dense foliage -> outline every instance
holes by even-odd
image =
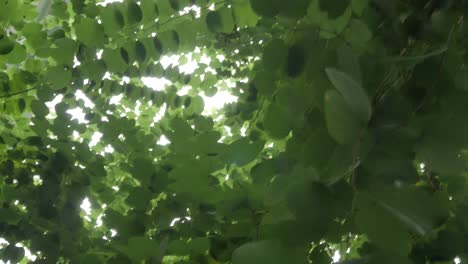
[[[0,0],[0,215],[1,259],[15,263],[232,263],[237,264],[332,263],[332,255],[341,255],[341,263],[444,263],[463,262],[468,251],[468,52],[468,0],[128,0],[104,4],[94,0]],[[220,109],[207,111],[206,101],[224,92],[238,98]],[[150,88],[145,78],[165,83]],[[92,209],[81,210],[84,199]],[[170,57],[178,62],[163,63]],[[189,63],[197,66],[182,70]]]

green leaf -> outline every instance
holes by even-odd
[[[36,100],[35,100],[31,102],[31,109],[35,116],[38,117],[44,117],[49,113],[49,109],[47,107],[43,102]]]
[[[102,23],[105,33],[110,36],[116,36],[120,34],[120,30],[124,27],[125,23],[125,20],[123,15],[121,11],[114,5],[109,5],[104,8],[101,9],[101,15]]]
[[[127,7],[127,19],[128,17],[129,24],[133,24],[141,22],[143,18],[143,13],[140,7],[137,3],[133,1],[129,1]]]
[[[369,0],[352,0],[351,3],[352,8],[354,13],[359,16],[361,16],[362,15],[364,11],[367,7],[369,3]]]
[[[350,0],[319,0],[320,7],[323,11],[327,12],[330,18],[336,18],[343,14],[350,3]]]
[[[352,112],[344,98],[338,92],[334,90],[329,90],[325,92],[324,99],[324,105],[325,119],[328,131],[330,135],[334,140],[343,145],[351,143],[358,139],[359,133],[361,128],[359,120],[357,118]]]
[[[274,76],[272,76],[271,72],[263,70],[258,72],[257,72],[255,76],[253,81],[256,89],[262,94],[269,97],[273,95],[276,89],[276,85],[275,83]]]
[[[125,71],[128,67],[128,61],[127,61],[122,57],[122,53],[118,50],[112,49],[104,49],[102,56],[103,61],[104,61],[107,66],[107,67],[110,72],[121,73]]]
[[[303,180],[289,186],[286,196],[286,202],[289,209],[295,216],[296,220],[302,223],[307,223],[307,228],[316,232],[325,231],[331,219],[332,215],[331,207],[329,206],[332,202],[332,196],[330,190],[325,187],[324,185],[307,180]]]
[[[18,43],[15,43],[14,46],[13,50],[4,56],[5,60],[10,64],[18,64],[25,60],[27,56],[26,50],[24,46]],[[2,58],[2,57],[0,54],[0,62]]]
[[[455,73],[454,80],[455,87],[460,90],[468,91],[468,67],[466,67],[461,70]]]
[[[357,48],[363,48],[372,37],[372,33],[370,29],[368,27],[363,21],[356,19],[352,19],[349,24],[349,27],[345,30],[344,35],[345,40]]]
[[[285,257],[287,256],[283,256],[284,250],[279,242],[273,241],[268,241],[264,240],[264,241],[253,242],[245,244],[235,250],[232,255],[232,260],[233,264],[281,264],[287,262]]]
[[[235,141],[229,145],[226,152],[224,156],[224,159],[228,165],[234,163],[238,166],[244,166],[248,164],[254,160],[263,148],[263,142],[255,142],[251,143],[248,138],[242,138]]]
[[[72,76],[71,71],[62,66],[57,66],[49,69],[46,74],[46,78],[49,82],[51,84],[51,88],[54,89],[60,89],[70,84],[70,83]]]
[[[94,81],[99,82],[101,81],[107,69],[106,64],[101,60],[93,60],[82,64],[81,69],[82,67],[83,71],[87,77]]]
[[[73,63],[74,57],[77,50],[78,46],[76,42],[70,39],[66,38],[60,38],[62,39],[58,39],[53,43],[58,47],[53,49],[52,53],[52,57],[57,63],[67,65],[72,65]]]
[[[138,41],[136,41],[135,44],[135,55],[138,62],[142,63],[146,60],[147,54],[146,48],[144,44],[142,42]]]
[[[271,17],[272,17],[276,16],[279,12],[279,7],[281,6],[281,2],[277,0],[250,0],[251,6],[253,11],[260,16]]]
[[[449,217],[448,198],[441,193],[432,195],[425,191],[414,187],[409,187],[405,188],[387,188],[375,190],[374,199],[378,205],[392,215],[413,232],[422,236],[426,235],[443,223]],[[428,203],[432,206],[427,207]]]
[[[221,8],[220,10],[214,11],[209,12],[206,17],[206,23],[209,30],[215,33],[231,33],[234,29],[234,22],[233,18],[232,9],[228,8]]]
[[[303,71],[305,68],[307,56],[306,52],[304,48],[300,43],[295,44],[289,48],[287,58],[286,69],[286,73],[287,73],[289,77],[294,78],[298,77]]]
[[[249,0],[236,0],[233,4],[233,12],[236,23],[239,27],[252,27],[256,25],[259,19],[259,18],[252,8]]]
[[[288,50],[286,44],[280,39],[274,39],[268,42],[264,48],[262,56],[262,62],[265,68],[271,71],[274,71],[281,68],[285,65],[288,54]]]
[[[333,68],[327,68],[326,71],[328,78],[338,91],[339,91],[350,108],[363,122],[367,123],[370,119],[372,114],[371,105],[368,95],[362,87],[345,73],[337,70]]]
[[[143,15],[143,20],[144,22],[148,22],[155,21],[157,18],[159,14],[159,10],[157,4],[154,2],[150,0],[142,0],[140,3],[140,7],[142,11]]]
[[[79,22],[75,24],[75,32],[79,41],[88,46],[98,46],[102,45],[106,41],[104,33],[104,29],[102,25],[98,24],[96,20],[89,18],[82,18]]]
[[[398,255],[404,256],[408,254],[411,248],[411,239],[410,235],[399,221],[384,209],[378,205],[366,194],[358,194],[355,201],[356,211],[354,220],[360,231],[365,233],[373,243],[382,249],[395,253]]]
[[[268,106],[264,117],[263,124],[265,130],[272,138],[277,139],[281,139],[287,136],[291,130],[291,126],[289,114],[287,109],[275,103],[273,103]]]
[[[16,247],[14,244],[10,244],[3,249],[3,254],[4,258],[2,258],[6,261],[7,260],[18,263],[24,257],[25,253],[24,249],[20,247]]]
[[[128,256],[132,258],[134,261],[138,262],[152,257],[156,258],[160,254],[158,244],[154,241],[146,237],[139,236],[137,237],[131,237],[128,241],[128,245],[127,252]]]
[[[5,34],[0,32],[0,55],[5,55],[10,53],[14,48],[14,42],[9,39]]]

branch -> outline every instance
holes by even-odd
[[[0,96],[0,100],[2,98],[7,98],[18,95],[24,93],[25,93],[29,91],[37,89],[37,87],[32,87],[34,88],[31,88],[23,90],[13,93],[7,94]]]

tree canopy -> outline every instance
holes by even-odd
[[[468,261],[468,0],[131,0],[102,2],[95,0],[0,0],[0,258],[11,263],[122,263],[265,264],[340,263],[344,264],[447,263]]]

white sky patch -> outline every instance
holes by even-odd
[[[164,78],[150,77],[142,77],[141,80],[145,86],[157,91],[162,91],[168,86],[172,84],[172,82]]]
[[[333,263],[339,262],[341,258],[341,256],[338,250],[337,249],[334,253],[333,257],[332,255]]]
[[[217,54],[219,55],[216,55],[216,58],[221,62],[223,62],[225,60],[225,56],[221,54]]]
[[[187,74],[191,74],[198,68],[198,64],[197,62],[193,60],[189,60],[188,62],[184,64],[179,66],[179,69],[181,73]]]
[[[95,104],[80,90],[77,90],[75,93],[75,97],[84,101],[84,106],[91,109],[94,108]]]
[[[242,128],[240,130],[241,135],[244,137],[246,136],[247,126],[244,124]]]
[[[157,123],[158,122],[162,119],[165,113],[167,107],[165,103],[161,106],[161,107],[157,114],[155,116],[153,120],[153,122]]]
[[[158,145],[160,145],[164,146],[170,144],[170,142],[165,135],[162,135],[158,141],[157,142]]]
[[[97,59],[101,59],[102,58],[103,50],[101,49],[99,49],[96,54]]]
[[[201,8],[199,6],[193,5],[194,6],[185,7],[181,12],[180,10],[179,14],[182,15],[189,13],[190,11],[194,11],[195,13],[195,18],[199,18],[201,15]]]
[[[110,144],[108,145],[104,148],[104,152],[107,153],[113,153],[114,151],[114,149]]]
[[[111,97],[109,103],[110,104],[118,105],[123,97],[123,94],[119,94],[121,95],[116,95]]]
[[[111,75],[110,74],[109,72],[106,72],[103,77],[104,81],[105,79],[110,80]]]
[[[80,206],[80,208],[87,214],[85,215],[90,215],[91,213],[91,204],[87,196],[86,198],[84,198]]]
[[[96,226],[94,227],[101,227],[103,223],[102,218],[104,215],[105,214],[100,214],[97,218],[96,222]]]
[[[126,83],[129,83],[130,82],[130,78],[127,76],[123,76],[121,81],[120,84],[122,85]]]
[[[89,122],[85,119],[85,114],[82,108],[76,107],[77,108],[67,110],[66,113],[70,114],[73,117],[70,119],[77,119],[78,123],[85,124]]]
[[[35,261],[37,258],[37,256],[33,254],[32,253],[27,247],[22,246],[25,252],[25,255],[28,260]]]
[[[217,110],[222,108],[225,104],[236,102],[238,98],[227,91],[218,91],[214,96],[210,97],[205,96],[203,93],[199,94],[203,99],[205,104],[205,107],[203,113],[205,115],[210,115],[214,114]]]
[[[180,56],[178,55],[172,55],[170,56],[162,56],[160,60],[159,61],[165,70],[169,65],[178,65],[178,63]]]
[[[74,68],[82,64],[78,61],[78,60],[76,56],[75,55],[74,59],[73,63],[74,62],[73,66]]]
[[[93,146],[97,145],[97,144],[100,140],[102,138],[103,134],[99,132],[94,132],[94,134],[92,136],[91,140],[89,144],[89,147],[93,147]]]
[[[211,58],[206,55],[207,54],[202,54],[201,58],[200,59],[200,63],[208,65],[211,63]]]
[[[72,132],[73,140],[78,140],[80,138],[80,134],[75,130]]]
[[[141,104],[142,103],[138,100],[137,102],[136,100],[136,104],[135,107],[134,112],[136,116],[139,116],[141,112],[139,108],[140,108]]]
[[[55,106],[62,101],[63,97],[63,95],[62,94],[58,94],[53,100],[45,103],[51,113],[55,113]]]
[[[187,95],[192,88],[191,86],[185,86],[181,88],[177,93],[177,95],[182,96]]]
[[[118,2],[123,2],[123,0],[105,0],[96,4],[98,5],[105,6],[111,3]]]

